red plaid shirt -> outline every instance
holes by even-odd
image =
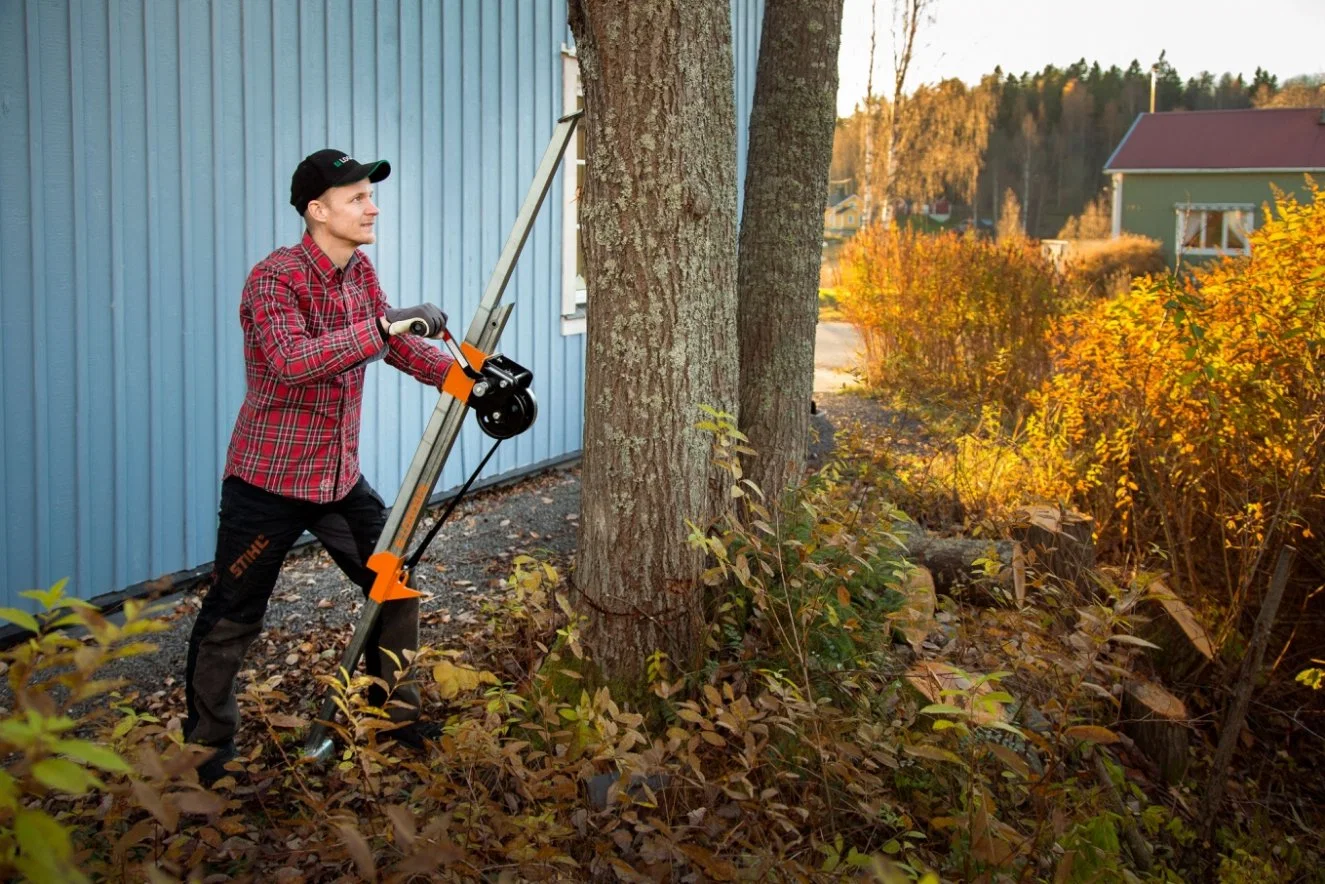
[[[386,362],[425,383],[439,387],[452,360],[437,347],[413,335],[401,335],[384,342],[377,322],[388,306],[370,260],[357,249],[344,269],[337,268],[307,233],[298,246],[276,250],[252,270],[243,291],[239,315],[244,336],[247,390],[230,442],[225,472],[274,493],[320,503],[344,497],[359,480],[359,434],[366,363],[385,353]]]

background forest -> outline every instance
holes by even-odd
[[[1033,237],[1056,237],[1067,222],[1084,213],[1084,223],[1108,224],[1107,200],[1099,200],[1094,211],[1086,211],[1109,186],[1103,167],[1138,114],[1149,109],[1152,66],[1156,111],[1318,106],[1325,103],[1325,79],[1316,74],[1283,80],[1258,66],[1250,79],[1242,74],[1202,72],[1186,78],[1162,57],[1149,68],[1134,59],[1126,70],[1082,59],[1063,68],[1051,64],[1038,72],[1015,75],[997,68],[973,86],[954,78],[919,86],[899,103],[897,168],[889,189],[891,198],[924,204],[944,197],[955,203],[950,225],[974,216],[997,223],[1009,188],[1016,197],[1025,231]],[[886,129],[890,102],[877,95],[857,106],[854,115],[838,119],[830,177],[829,205],[865,187],[865,126],[874,125],[873,174],[869,176],[876,198],[886,177]],[[1107,235],[1107,229],[1066,232],[1070,238]]]

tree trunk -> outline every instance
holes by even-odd
[[[936,591],[941,595],[953,595],[969,589],[964,598],[974,604],[986,604],[1016,598],[1025,591],[1018,586],[1017,569],[1018,545],[1015,541],[975,539],[962,537],[944,538],[921,533],[906,538],[907,559],[928,569],[931,573]],[[988,590],[996,585],[1004,596],[999,598]]]
[[[736,318],[736,142],[730,14],[726,0],[635,2],[631,0],[572,0],[568,8],[584,85],[587,180],[580,207],[588,290],[586,393],[582,478],[582,525],[575,572],[576,607],[587,619],[584,638],[603,679],[632,688],[641,683],[650,653],[664,650],[678,666],[691,667],[702,648],[699,579],[705,559],[688,545],[687,518],[705,526],[722,511],[726,486],[710,462],[711,437],[696,428],[702,404],[734,413],[738,389]]]
[[[900,25],[901,41],[899,45],[897,32],[893,33],[894,53],[894,84],[892,100],[889,110],[889,121],[885,176],[882,188],[882,222],[886,228],[895,221],[894,203],[897,197],[897,171],[899,164],[898,152],[901,141],[902,114],[905,97],[905,85],[921,20],[937,0],[894,0],[894,27]]]
[[[891,108],[888,140],[886,148],[884,184],[881,219],[886,229],[895,222],[896,194],[896,182],[898,163],[897,151],[900,138],[898,116],[900,112],[900,102],[895,102]]]
[[[837,86],[837,60],[843,0],[768,0],[765,10],[752,115],[739,252],[740,426],[758,455],[749,465],[749,476],[774,501],[804,470],[809,430],[809,403],[813,389],[815,332],[828,172],[831,161]]]
[[[1030,183],[1031,149],[1028,145],[1023,161],[1023,183],[1021,228],[1023,233],[1029,236],[1030,232],[1029,221],[1029,213],[1031,208],[1030,199]]]
[[[862,201],[861,228],[867,228],[873,220],[873,143],[875,124],[875,110],[872,86],[875,56],[877,29],[876,22],[877,0],[871,0],[871,25],[864,118],[864,160],[861,193]]]
[[[1035,570],[1053,579],[1060,585],[1075,590],[1082,598],[1092,598],[1100,595],[1091,578],[1095,565],[1095,549],[1093,537],[1094,522],[1092,518],[1074,510],[1066,510],[1058,506],[1030,505],[1021,508],[1012,530],[1015,538],[1022,541],[1032,554],[1032,559],[1028,564]]]
[[[1165,782],[1171,785],[1178,785],[1185,775],[1188,764],[1188,735],[1190,723],[1185,704],[1161,686],[1151,682],[1133,682],[1126,685],[1121,701],[1122,728],[1135,742],[1138,748],[1157,765]]]
[[[1168,685],[1181,685],[1201,670],[1215,663],[1216,655],[1211,638],[1189,607],[1160,579],[1149,585],[1146,596],[1137,603],[1137,613],[1143,618],[1136,631],[1137,636],[1158,646],[1149,655],[1152,664]]]

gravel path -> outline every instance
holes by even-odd
[[[502,489],[486,491],[467,497],[433,541],[415,573],[415,587],[425,594],[421,604],[420,645],[442,647],[479,621],[483,602],[493,597],[509,574],[514,556],[528,554],[564,565],[574,556],[581,496],[577,469],[558,469]],[[266,615],[264,631],[246,657],[249,680],[275,674],[288,667],[314,665],[331,672],[351,635],[362,605],[362,594],[315,543],[291,555],[282,569]],[[170,630],[150,636],[158,652],[115,662],[103,676],[124,678],[152,705],[158,705],[169,715],[183,715],[182,689],[188,638],[202,595],[200,586],[162,600]],[[416,534],[416,543],[432,525],[431,516]]]
[[[579,469],[575,467],[555,470],[504,488],[481,492],[466,499],[437,537],[416,572],[416,587],[424,593],[421,611],[420,641],[423,646],[442,647],[461,639],[481,620],[483,603],[499,595],[515,555],[528,554],[568,568],[576,549],[580,506]],[[360,592],[317,545],[311,545],[290,555],[274,590],[262,634],[249,653],[241,680],[261,680],[294,668],[331,671],[356,625],[362,603]],[[142,699],[168,718],[183,715],[182,687],[188,636],[201,601],[201,585],[160,601],[170,628],[149,638],[160,648],[156,653],[117,661],[102,677],[123,677]],[[881,432],[904,433],[916,429],[872,400],[852,394],[816,393],[817,414],[811,418],[816,434],[810,456],[811,467],[819,468],[833,452],[835,429],[861,421]],[[419,530],[418,538],[432,525],[430,520]]]
[[[890,438],[898,448],[912,449],[926,444],[930,439],[922,424],[911,415],[886,408],[876,400],[860,393],[850,392],[835,393],[815,392],[814,399],[817,413],[811,416],[812,439],[807,461],[812,469],[820,468],[832,457],[836,449],[835,434],[851,427],[863,432]]]
[[[851,324],[843,322],[819,322],[816,327],[813,389],[815,393],[840,392],[843,387],[858,385],[859,381],[856,373],[860,359],[862,344],[859,334]]]

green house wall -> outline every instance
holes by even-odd
[[[1196,204],[1248,203],[1256,206],[1256,228],[1263,226],[1267,206],[1273,199],[1272,185],[1303,200],[1310,199],[1304,173],[1122,173],[1121,231],[1154,238],[1162,243],[1164,258],[1171,268],[1176,265],[1176,212],[1179,205]],[[1206,256],[1187,256],[1183,258],[1184,265],[1211,259]],[[1316,173],[1316,181],[1325,186],[1325,173]]]

